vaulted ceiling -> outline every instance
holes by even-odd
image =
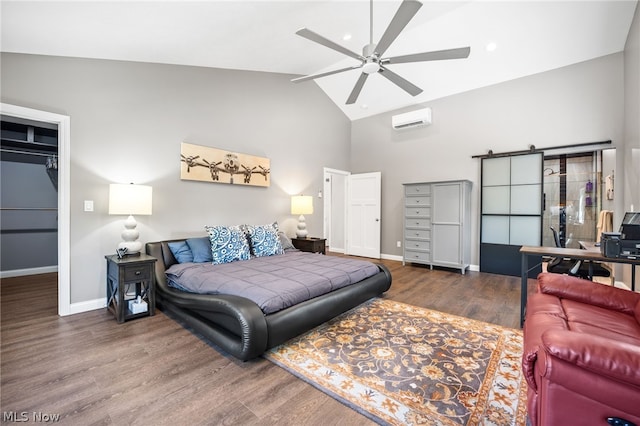
[[[3,0],[1,7],[1,51],[8,52],[148,62],[283,73],[293,77],[359,64],[356,60],[296,35],[298,29],[306,27],[358,53],[370,40],[369,0],[223,1],[9,1]],[[379,75],[371,75],[354,106],[344,104],[360,74],[358,69],[299,84],[318,84],[335,103],[352,120],[407,106],[426,103],[430,100],[569,65],[623,50],[637,4],[637,0],[501,1],[424,1],[421,9],[387,51],[385,57],[468,46],[472,48],[469,58],[445,61],[389,65],[390,69],[425,90],[414,98]],[[373,41],[377,42],[398,8],[401,1],[373,0]],[[495,51],[486,50],[489,43],[495,43]]]

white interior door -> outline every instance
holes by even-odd
[[[349,175],[347,179],[347,254],[380,259],[380,249],[381,173],[376,171],[371,173]]]

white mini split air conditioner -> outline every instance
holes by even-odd
[[[392,116],[392,126],[395,130],[399,130],[414,127],[430,125],[431,123],[431,108],[425,108],[423,109],[417,110],[398,115]]]

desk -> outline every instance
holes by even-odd
[[[593,253],[601,253],[600,243],[597,243],[593,241],[577,241],[582,249],[589,251]],[[613,286],[615,283],[614,271],[606,262],[598,262],[602,267],[610,272],[611,285]],[[589,267],[589,275],[593,278],[593,263],[588,261]]]
[[[632,275],[631,290],[635,292],[635,267],[640,265],[640,258],[628,259],[630,258],[611,258],[603,256],[600,251],[580,249],[550,247],[528,246],[522,246],[520,250],[521,256],[521,319],[520,324],[522,328],[524,320],[525,309],[527,300],[527,278],[529,267],[529,256],[541,256],[564,257],[594,261],[603,262],[629,264],[631,265]]]

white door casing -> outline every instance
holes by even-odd
[[[1,103],[0,108],[1,113],[8,116],[17,117],[25,119],[56,124],[58,128],[58,314],[62,316],[71,314],[70,268],[70,117],[63,115],[23,107],[9,104]]]

